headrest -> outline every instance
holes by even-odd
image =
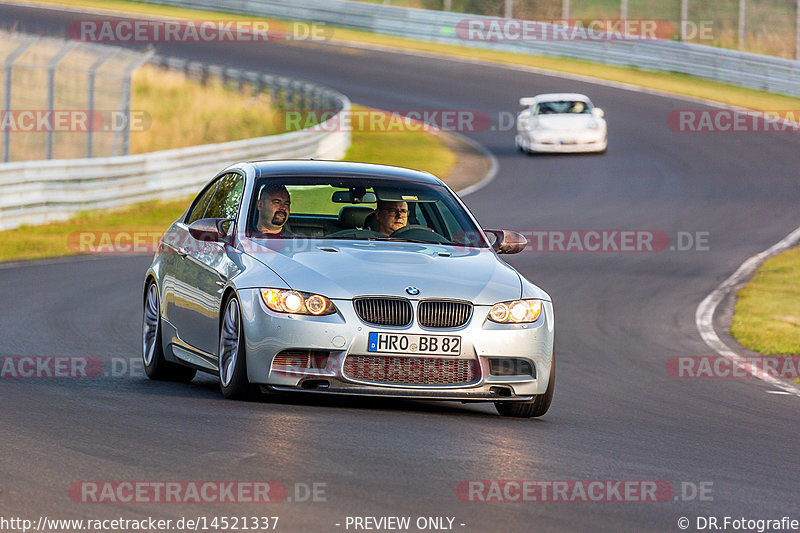
[[[363,228],[365,220],[374,210],[373,208],[365,206],[345,206],[340,209],[338,220],[338,224],[345,229]]]

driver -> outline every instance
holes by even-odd
[[[267,184],[261,190],[257,204],[258,216],[256,227],[259,232],[266,235],[270,235],[291,236],[291,231],[286,223],[289,217],[291,200],[289,193],[285,186],[280,184]]]
[[[407,225],[408,217],[408,204],[404,201],[388,201],[378,200],[377,207],[375,211],[375,215],[378,223],[378,231],[386,235],[390,235],[395,231]]]

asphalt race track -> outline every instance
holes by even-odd
[[[346,531],[346,516],[454,517],[453,529],[466,532],[591,531],[679,531],[678,518],[689,517],[694,532],[697,516],[798,519],[800,415],[797,397],[766,393],[774,387],[754,379],[675,379],[665,372],[670,356],[714,355],[700,339],[694,320],[697,304],[748,257],[774,244],[800,224],[800,184],[797,136],[790,133],[677,133],[666,127],[670,110],[704,108],[696,103],[499,67],[318,44],[155,44],[159,53],[304,78],[340,90],[358,104],[388,109],[458,109],[516,113],[520,96],[566,91],[586,92],[607,114],[610,143],[605,156],[525,156],[515,150],[511,130],[467,133],[498,157],[497,179],[465,200],[484,226],[523,230],[660,230],[675,238],[679,232],[707,232],[709,250],[612,253],[521,253],[507,260],[552,295],[557,317],[558,379],[553,407],[542,419],[520,420],[499,417],[490,404],[472,404],[292,397],[269,402],[224,402],[212,377],[199,375],[190,385],[154,382],[124,365],[140,360],[141,287],[149,256],[86,257],[0,266],[0,356],[55,355],[98,357],[115,371],[94,379],[3,379],[0,469],[0,516],[67,518],[279,515],[279,531]],[[269,480],[284,483],[292,500],[269,505],[77,503],[70,498],[69,486],[82,480]],[[455,490],[461,480],[663,480],[673,485],[675,496],[659,502],[555,502],[493,503],[462,501]],[[61,36],[76,14],[0,5],[2,26]],[[324,501],[302,501],[305,485],[324,483]],[[703,483],[714,489],[701,502],[689,488]]]

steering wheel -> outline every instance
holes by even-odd
[[[452,244],[445,237],[426,226],[413,224],[398,229],[389,236],[392,238],[399,238],[425,242],[433,244]]]
[[[403,234],[414,230],[423,230],[432,233],[436,233],[428,227],[424,225],[412,224],[401,227],[390,234],[390,237],[402,237]]]

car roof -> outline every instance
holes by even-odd
[[[547,93],[545,94],[540,94],[535,96],[536,103],[551,101],[582,101],[590,104],[590,99],[585,95],[578,93]]]
[[[343,161],[313,160],[273,160],[271,161],[252,161],[245,163],[252,166],[257,178],[272,176],[298,176],[309,177],[318,176],[322,178],[339,177],[345,178],[354,177],[368,177],[372,179],[380,179],[410,181],[435,185],[443,185],[442,181],[430,173],[401,167],[367,163]]]

